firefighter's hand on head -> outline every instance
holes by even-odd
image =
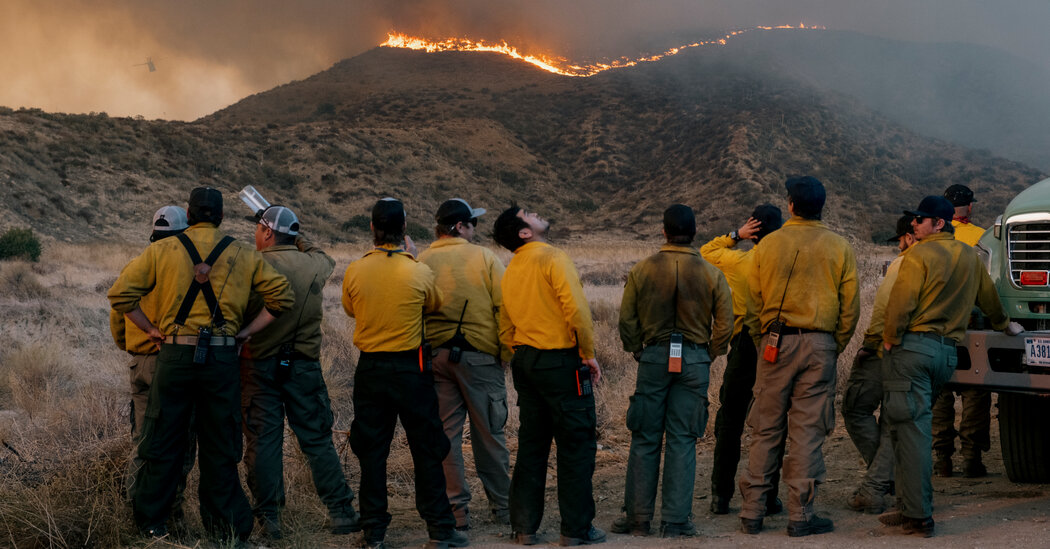
[[[1004,334],[1011,336],[1016,336],[1024,332],[1024,329],[1019,323],[1011,321],[1008,325],[1004,330]]]

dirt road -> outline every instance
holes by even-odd
[[[938,547],[965,548],[1050,547],[1050,485],[1024,485],[1011,483],[1005,476],[998,446],[997,425],[993,420],[993,450],[984,456],[990,475],[981,479],[966,479],[959,476],[960,458],[956,455],[956,477],[934,479],[936,536],[930,539],[899,535],[899,529],[880,526],[874,515],[858,514],[844,506],[863,472],[860,458],[842,427],[840,419],[836,430],[825,445],[827,479],[818,492],[817,511],[835,520],[835,529],[832,533],[793,539],[786,535],[787,513],[766,518],[764,532],[756,537],[738,532],[739,495],[733,498],[730,515],[716,516],[708,513],[712,442],[709,437],[700,443],[694,517],[700,533],[695,539],[664,540],[656,536],[646,538],[610,534],[605,547],[853,547]],[[598,512],[595,524],[606,530],[619,514],[622,501],[628,440],[606,440],[598,452],[595,491]],[[391,512],[396,516],[387,540],[393,546],[419,546],[425,542],[423,526],[410,501],[392,501]],[[511,547],[507,528],[499,528],[485,520],[486,506],[482,490],[477,486],[474,512],[478,520],[469,534],[474,547]],[[548,481],[547,510],[541,530],[542,540],[555,545],[559,538],[553,463]]]

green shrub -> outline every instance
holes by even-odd
[[[33,233],[31,229],[20,229],[14,228],[9,230],[2,236],[0,236],[0,259],[13,259],[11,258],[23,259],[34,262],[38,261],[41,253],[41,243]]]

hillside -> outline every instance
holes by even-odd
[[[755,55],[746,63],[730,48],[698,50],[656,63],[582,79],[556,76],[494,54],[453,53],[431,54],[381,48],[341,62],[320,74],[258,94],[192,124],[10,110],[0,112],[0,229],[26,225],[60,240],[145,239],[152,211],[163,203],[183,203],[190,187],[206,183],[227,192],[229,217],[245,212],[233,194],[251,183],[272,200],[298,208],[308,229],[322,240],[341,241],[365,238],[368,208],[376,198],[391,195],[405,199],[417,235],[429,230],[434,209],[445,198],[458,195],[492,211],[516,200],[553,217],[561,234],[649,238],[658,233],[659,214],[666,205],[679,200],[697,208],[704,237],[732,229],[761,200],[786,206],[781,182],[789,175],[808,173],[825,180],[830,196],[827,219],[834,227],[863,239],[885,234],[902,208],[957,181],[967,183],[981,195],[976,221],[986,225],[1016,192],[1044,177],[1038,170],[982,152],[916,135],[850,97],[784,77],[777,60]]]

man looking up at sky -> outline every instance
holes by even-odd
[[[494,235],[497,242],[514,253],[502,280],[504,301],[500,319],[500,337],[504,345],[514,350],[511,366],[520,409],[519,447],[510,490],[510,518],[515,542],[524,545],[540,543],[537,534],[543,514],[547,466],[552,438],[557,442],[558,498],[561,515],[561,545],[604,543],[607,534],[593,525],[595,510],[592,487],[596,450],[596,420],[593,387],[600,379],[601,371],[595,355],[591,314],[575,266],[565,253],[545,242],[549,223],[537,214],[513,205],[502,213],[495,222]]]

